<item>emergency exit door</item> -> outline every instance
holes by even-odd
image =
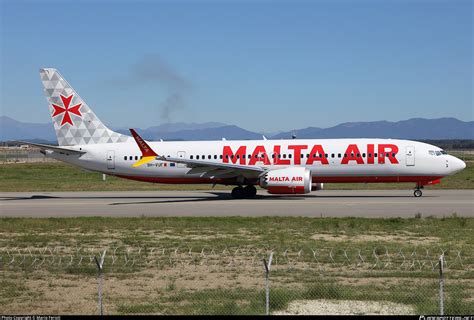
[[[184,151],[178,151],[177,153],[177,157],[181,159],[185,159],[186,157],[186,152]],[[177,167],[186,167],[186,165],[181,163],[176,164],[179,166]]]
[[[415,148],[412,146],[407,146],[406,149],[406,166],[415,166]]]

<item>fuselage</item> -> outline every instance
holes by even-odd
[[[392,139],[293,139],[289,140],[193,141],[184,141],[149,142],[151,148],[161,155],[180,158],[218,163],[228,163],[246,166],[257,166],[271,170],[288,167],[305,167],[311,170],[312,183],[341,182],[413,182],[422,185],[455,173],[465,168],[465,163],[459,159],[448,154],[438,147],[428,144],[415,141]],[[200,173],[189,173],[191,169],[184,164],[155,160],[137,168],[131,165],[141,158],[141,151],[134,141],[119,143],[95,144],[70,146],[70,148],[87,152],[81,156],[60,154],[55,152],[48,154],[52,157],[87,169],[134,180],[162,183],[209,183],[238,184],[243,182],[225,178],[213,179]],[[244,184],[258,184],[257,180],[248,179]]]

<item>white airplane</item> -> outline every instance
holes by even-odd
[[[415,141],[391,139],[299,139],[277,140],[207,141],[172,141],[146,142],[131,128],[132,137],[112,131],[105,126],[56,69],[39,69],[57,137],[59,146],[28,143],[40,148],[46,156],[75,165],[82,168],[132,180],[158,183],[191,184],[201,183],[235,185],[231,195],[236,198],[254,197],[257,191],[255,186],[259,185],[271,194],[304,194],[323,189],[323,183],[344,183],[411,182],[415,183],[414,197],[421,197],[423,185],[439,183],[441,178],[457,173],[465,168],[465,162],[432,145]]]

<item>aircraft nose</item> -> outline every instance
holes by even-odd
[[[454,156],[453,163],[452,167],[454,172],[458,172],[466,168],[466,163],[460,159],[455,157]]]

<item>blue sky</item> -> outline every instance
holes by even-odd
[[[48,122],[49,114],[38,73],[40,67],[56,67],[107,125],[115,127],[146,127],[166,122],[196,122],[219,121],[258,131],[286,130],[311,126],[327,127],[346,121],[402,120],[414,117],[454,117],[467,121],[473,121],[473,1],[410,0],[369,1],[344,0],[324,1],[45,1],[1,0],[1,114],[31,122]]]

